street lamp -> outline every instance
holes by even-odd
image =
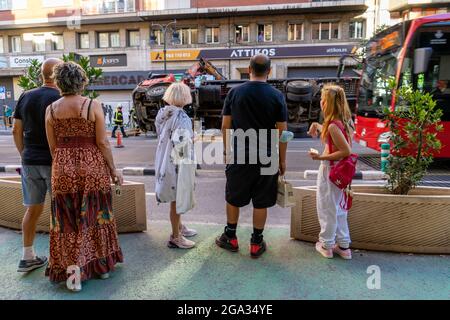
[[[173,21],[167,24],[158,24],[152,23],[152,30],[155,26],[160,28],[163,35],[163,40],[164,49],[163,47],[164,63],[164,72],[166,75],[167,71],[167,66],[166,51],[167,53],[166,46],[166,35],[168,30],[173,28],[171,28],[171,27],[176,24],[176,20]],[[176,30],[172,32],[172,40],[174,43],[178,43],[179,39],[179,34]],[[154,43],[156,40],[156,36],[152,35],[150,40]]]

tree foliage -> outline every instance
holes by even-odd
[[[30,65],[26,70],[25,74],[19,78],[18,84],[24,91],[28,90],[42,86],[42,82],[41,69],[42,63],[35,59],[33,59],[30,64]],[[65,62],[72,61],[78,63],[85,71],[91,85],[95,83],[102,78],[103,74],[103,70],[100,68],[91,67],[89,57],[73,54],[75,53],[70,53],[67,55],[63,55],[62,60]],[[98,92],[92,89],[92,87],[87,86],[82,95],[94,99],[99,96]]]
[[[26,73],[23,75],[19,77],[18,84],[23,90],[30,90],[41,86],[43,81],[41,75],[41,69],[42,63],[37,60],[38,59],[33,59],[30,64],[30,66],[26,69]]]

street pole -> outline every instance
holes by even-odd
[[[167,29],[165,29],[164,32],[164,47],[163,51],[164,59],[164,74],[167,74],[167,65],[166,50],[167,52],[166,47],[166,33]]]
[[[167,59],[166,55],[167,51],[167,47],[166,43],[167,39],[166,34],[167,36],[167,31],[172,25],[176,24],[176,18],[175,20],[165,25],[158,24],[152,23],[152,27],[155,26],[159,27],[163,34],[164,43],[163,46],[164,64],[164,73],[167,74]]]

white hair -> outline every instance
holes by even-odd
[[[191,90],[187,85],[181,82],[170,84],[169,88],[165,92],[163,99],[168,104],[179,107],[183,107],[192,103],[192,99]]]

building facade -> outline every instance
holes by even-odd
[[[169,72],[182,74],[200,57],[208,58],[229,79],[248,78],[248,61],[251,56],[259,52],[269,55],[273,60],[272,78],[298,77],[316,77],[335,76],[339,57],[349,52],[367,36],[371,36],[377,25],[384,24],[386,13],[384,0],[343,0],[333,1],[311,0],[248,0],[240,2],[232,0],[207,1],[203,0],[0,0],[0,89],[4,88],[0,102],[14,106],[21,92],[17,82],[31,59],[43,60],[50,57],[58,57],[71,52],[90,57],[91,65],[101,67],[104,72],[104,78],[93,86],[100,94],[100,101],[114,106],[121,103],[127,111],[131,105],[131,91],[141,81],[146,78],[149,72],[160,73],[164,68],[164,35],[158,25],[165,25],[176,19],[176,24],[166,32],[166,63]],[[354,75],[350,69],[347,75]]]
[[[389,10],[391,14],[391,18],[393,22],[398,22],[415,19],[420,17],[450,12],[450,0],[398,0],[394,1],[390,1],[389,6]]]

